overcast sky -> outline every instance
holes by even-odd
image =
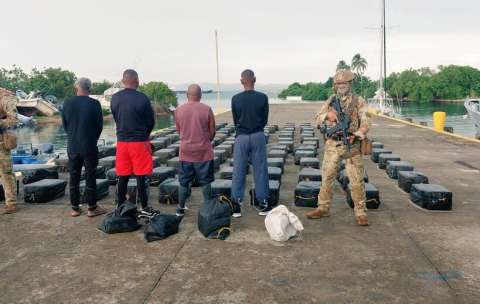
[[[0,67],[9,67],[15,64],[28,70],[34,67],[60,67],[74,71],[79,76],[87,76],[95,80],[118,80],[123,69],[132,67],[138,70],[143,81],[160,80],[172,85],[193,82],[212,82],[216,81],[214,28],[219,30],[221,82],[236,83],[242,69],[253,68],[260,83],[281,83],[323,81],[334,72],[337,63],[341,58],[348,62],[356,52],[362,54],[369,63],[367,75],[377,78],[379,67],[379,34],[374,28],[380,25],[380,0],[345,0],[341,1],[299,0],[245,0],[241,1],[221,0],[34,0],[2,1],[0,24]],[[387,0],[388,50],[388,73],[405,69],[452,64],[470,65],[480,69],[480,0]]]

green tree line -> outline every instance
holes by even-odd
[[[449,66],[440,66],[435,70],[429,68],[413,69],[409,69],[399,73],[392,73],[386,78],[387,88],[387,93],[393,98],[400,100],[420,102],[428,102],[441,99],[449,100],[456,99],[463,99],[467,97],[480,96],[480,70],[467,66],[447,65]],[[334,85],[331,77],[325,83],[313,83],[301,84],[297,82],[290,85],[279,94],[279,98],[285,98],[288,96],[302,96],[302,100],[324,100],[333,93],[332,86]],[[360,72],[352,66],[347,65],[342,59],[337,66],[337,69],[346,68],[351,68],[356,72],[357,76],[353,84],[353,88],[354,92],[367,98],[373,97],[378,87],[378,81],[374,81],[369,78],[362,75],[365,69]]]
[[[463,99],[469,96],[480,96],[480,70],[467,66],[462,66],[450,65],[448,66],[439,66],[437,72],[429,68],[413,69],[409,69],[399,73],[391,73],[387,79],[387,92],[393,97],[398,99],[422,102],[427,102],[438,99]]]
[[[43,96],[48,95],[53,95],[62,100],[74,95],[74,84],[76,77],[74,73],[69,71],[63,70],[59,68],[47,68],[42,70],[34,69],[29,73],[24,72],[21,68],[14,66],[8,70],[4,68],[0,68],[0,87],[2,87],[13,91],[20,90],[24,91],[28,93],[33,91],[37,92]]]
[[[337,71],[341,69],[351,69],[356,75],[356,79],[353,85],[353,89],[356,94],[367,97],[373,96],[375,94],[377,83],[368,78],[364,74],[368,66],[368,61],[358,53],[352,57],[350,66],[344,60],[340,60],[337,65]],[[279,94],[279,98],[285,98],[288,96],[301,96],[303,100],[314,101],[324,100],[333,94],[333,78],[329,77],[324,83],[317,83],[311,82],[304,85],[297,82],[292,84],[286,89]]]
[[[75,95],[74,84],[77,78],[73,72],[59,68],[32,69],[29,74],[16,66],[14,66],[10,69],[0,68],[0,87],[14,91],[21,90],[27,93],[34,91],[43,96],[50,95],[56,96],[59,101],[63,101],[68,98]],[[164,82],[152,81],[141,85],[139,89],[147,95],[153,103],[166,106],[172,105],[177,106],[177,98],[175,94]],[[114,84],[105,80],[101,82],[93,82],[91,95],[101,95]]]
[[[333,94],[333,78],[330,77],[326,82],[322,83],[315,83],[311,82],[306,84],[301,84],[297,82],[290,85],[278,95],[280,99],[281,98],[285,98],[288,96],[302,96],[303,100],[311,101],[315,101],[326,100],[329,96]],[[365,76],[357,76],[356,80],[353,84],[353,91],[357,94],[368,98],[374,96],[375,92],[377,88],[377,82],[372,80]]]

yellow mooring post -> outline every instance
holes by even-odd
[[[438,131],[444,131],[446,119],[446,112],[434,112],[433,115],[433,128]]]

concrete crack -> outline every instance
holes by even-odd
[[[155,283],[153,286],[148,292],[146,296],[142,302],[144,304],[148,303],[154,291],[158,286],[164,275],[169,269],[170,267],[176,259],[179,254],[189,240],[192,234],[195,230],[195,228],[193,228],[188,234],[184,241],[183,242],[179,247],[175,253],[173,257],[169,262],[165,268],[159,275],[157,279],[156,278]]]
[[[449,289],[450,291],[457,300],[462,300],[458,296],[456,291],[450,283],[447,278],[440,270],[426,253],[420,245],[415,239],[408,231],[404,229],[400,229],[400,232],[402,232],[406,235],[416,251],[422,255],[427,262],[434,270]],[[385,205],[384,205],[388,211],[392,220],[392,222],[396,224],[395,226],[398,230],[400,223],[395,216],[392,210]]]

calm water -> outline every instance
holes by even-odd
[[[398,116],[411,118],[416,122],[425,121],[432,127],[432,116],[434,111],[445,111],[447,115],[446,125],[455,128],[453,132],[473,137],[475,134],[475,129],[473,123],[469,117],[464,118],[466,112],[462,103],[448,103],[443,104],[431,103],[412,103],[404,103],[401,108],[401,112]],[[19,139],[19,143],[31,143],[35,145],[43,143],[52,143],[56,146],[56,150],[60,152],[65,151],[66,147],[66,134],[61,126],[53,125],[46,125],[44,126],[38,126],[34,128],[23,128],[16,130]],[[216,94],[205,94],[202,101],[215,109],[219,107],[223,109],[229,109],[232,96],[238,92],[223,92],[221,96],[220,103],[216,103]],[[113,142],[115,141],[115,125],[113,121],[108,121],[104,123],[104,129],[101,138]],[[155,130],[161,129],[169,126],[173,124],[173,118],[170,116],[157,116]],[[179,104],[184,103],[186,99],[185,94],[179,94],[178,97]],[[276,95],[271,95],[271,101],[274,101]]]
[[[57,152],[66,152],[67,136],[61,125],[47,124],[48,125],[37,126],[33,128],[29,127],[20,128],[16,130],[19,144],[30,143],[34,145],[44,143],[53,143]],[[115,129],[115,125],[113,121],[105,121],[103,131],[100,137],[107,142],[116,142]],[[156,121],[155,130],[161,129],[170,126],[173,122],[172,116],[157,116]]]
[[[454,128],[454,133],[456,133],[472,137],[475,136],[476,131],[473,122],[470,117],[463,118],[466,114],[466,110],[464,107],[463,103],[411,103],[403,103],[401,107],[401,112],[399,116],[412,118],[416,122],[425,121],[432,127],[433,113],[437,111],[441,111],[446,112],[447,116],[446,121],[446,126],[450,126]]]
[[[45,143],[53,143],[57,152],[66,152],[67,137],[62,125],[46,124],[41,126],[20,128],[16,130],[19,144],[31,143],[34,145]],[[112,142],[116,141],[115,130],[115,123],[112,121],[105,121],[103,131],[101,135],[101,139],[105,139],[106,142]],[[161,129],[173,125],[173,119],[171,115],[156,116],[156,121],[155,130]],[[225,109],[229,109],[231,97],[238,92],[224,92],[221,96],[219,107]],[[204,94],[202,102],[209,104],[212,108],[217,109],[216,94]],[[185,94],[177,94],[179,104],[185,103],[186,99]]]
[[[215,93],[209,94],[204,94],[202,97],[202,102],[210,106],[214,109],[218,107],[224,109],[230,109],[231,105],[231,98],[236,94],[241,91],[227,91],[220,94],[220,101],[221,102],[217,103],[217,96]],[[277,98],[278,93],[264,92],[269,96],[270,102],[275,102]],[[186,101],[186,94],[177,94],[178,102],[180,105]]]

